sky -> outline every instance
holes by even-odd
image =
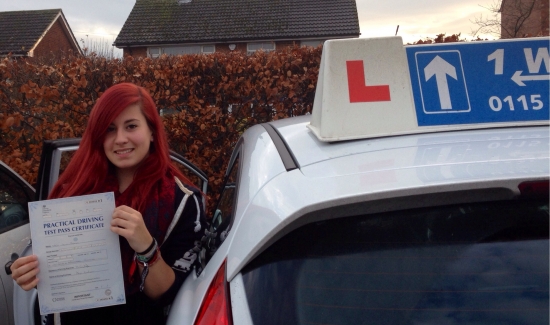
[[[448,35],[460,33],[463,38],[471,39],[471,32],[475,29],[476,25],[472,23],[475,17],[486,16],[491,13],[483,7],[488,7],[497,0],[356,0],[360,27],[361,37],[372,37],[391,36],[395,35],[398,24],[399,28],[397,35],[402,36],[404,43],[410,43],[427,38],[432,38],[441,33]],[[61,8],[76,38],[80,43],[92,48],[110,48],[128,16],[136,0],[0,0],[0,11],[31,10]],[[481,35],[482,38],[495,39],[490,35]],[[115,55],[121,55],[122,50],[115,50]]]

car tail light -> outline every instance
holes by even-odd
[[[202,303],[195,325],[233,325],[232,319],[228,284],[226,280],[226,262],[224,261],[214,278],[210,286]]]
[[[518,185],[518,190],[519,188],[522,197],[539,197],[548,198],[550,193],[550,181],[546,180],[540,181],[531,181],[523,182]]]

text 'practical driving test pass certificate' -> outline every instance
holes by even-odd
[[[33,202],[29,202],[30,221],[33,251],[38,257],[40,271],[38,275],[39,281],[37,288],[41,315],[116,305],[125,303],[125,294],[118,235],[110,231],[110,223],[115,206],[114,192]]]

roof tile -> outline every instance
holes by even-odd
[[[116,41],[115,46],[182,43],[272,39],[322,37],[359,37],[359,25],[355,0],[193,0],[189,3],[178,4],[178,0],[137,0]]]
[[[0,12],[0,54],[5,54],[9,53],[26,55],[28,51],[32,49],[38,40],[61,11],[61,9],[51,9],[47,10],[15,11]]]

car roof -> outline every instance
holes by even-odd
[[[382,137],[370,139],[335,142],[320,142],[306,126],[310,123],[311,115],[281,120],[270,123],[278,132],[287,145],[302,171],[314,176],[313,170],[321,168],[320,173],[325,176],[329,173],[356,173],[371,171],[375,169],[393,169],[417,167],[434,164],[457,164],[476,163],[492,161],[515,161],[519,156],[530,155],[535,159],[547,157],[547,147],[542,146],[542,142],[548,143],[548,127],[542,126],[497,128],[481,130],[468,130],[406,135]],[[350,164],[358,158],[351,156],[367,154],[379,161],[373,165],[363,164],[357,172],[349,170]],[[324,165],[319,164],[331,160],[341,160],[345,169],[339,171],[322,169]],[[512,148],[500,148],[500,144],[493,142],[502,140],[518,141],[516,150]],[[454,148],[453,152],[448,155],[440,154],[436,157],[429,156],[438,148],[450,147]],[[418,151],[422,152],[422,157],[417,157]],[[413,157],[406,157],[407,153],[413,154]],[[312,167],[317,164],[317,168]]]
[[[509,199],[519,194],[518,184],[527,180],[549,179],[549,127],[543,126],[498,128],[393,136],[337,142],[333,143],[319,141],[308,127],[310,116],[303,116],[268,123],[277,131],[299,167],[289,171],[285,169],[273,142],[265,129],[258,126],[244,133],[243,169],[233,229],[227,239],[232,241],[227,255],[228,279],[232,278],[253,258],[272,243],[293,229],[310,222],[367,211],[372,212],[475,200]],[[349,206],[342,212],[336,208]]]

